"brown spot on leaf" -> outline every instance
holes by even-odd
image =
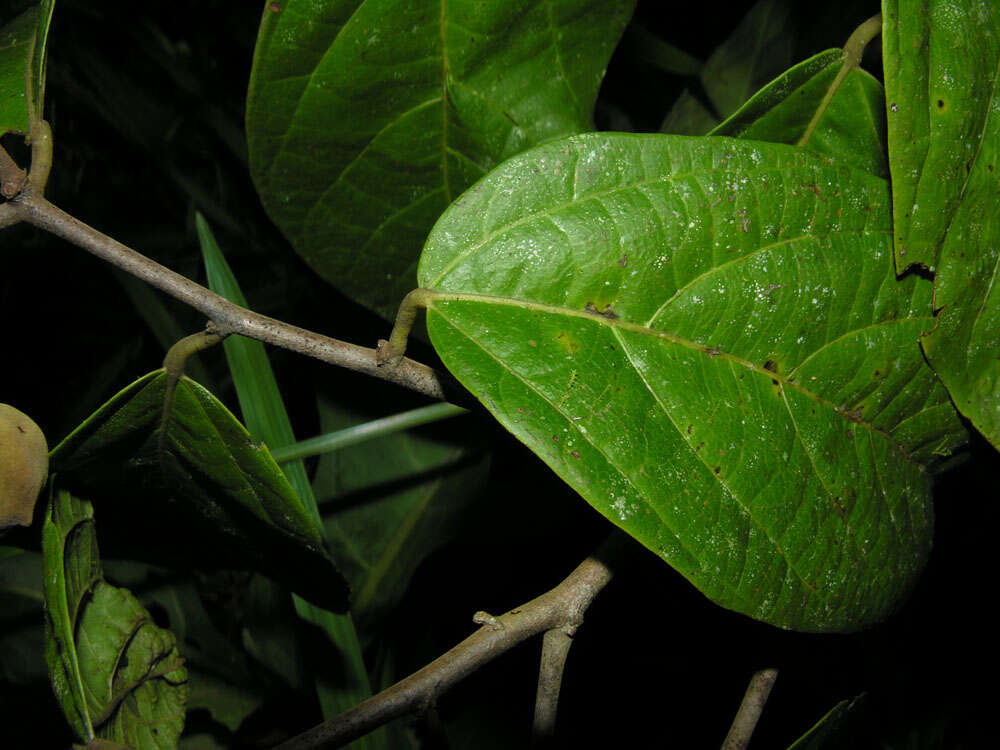
[[[592,302],[587,302],[584,309],[586,312],[604,317],[610,319],[616,319],[619,317],[612,309],[610,305],[605,305],[602,311]]]

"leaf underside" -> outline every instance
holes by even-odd
[[[161,563],[250,568],[270,576],[316,603],[343,611],[346,606],[347,586],[325,551],[320,533],[264,445],[255,444],[241,424],[212,394],[190,379],[182,378],[177,386],[164,436],[160,432],[166,376],[160,369],[140,378],[112,398],[52,451],[52,465],[71,483],[96,497],[115,498],[132,527],[128,552],[138,558]]]
[[[267,6],[260,31],[248,95],[247,124],[251,171],[266,209],[303,258],[326,280],[355,300],[390,319],[401,297],[413,287],[419,250],[435,220],[458,194],[504,159],[545,140],[590,129],[593,106],[607,61],[634,7],[634,0],[511,0],[476,2],[469,0],[292,0]]]
[[[595,508],[668,562],[717,603],[779,626],[815,631],[855,629],[884,618],[906,594],[927,557],[932,531],[929,467],[965,437],[941,386],[922,360],[917,338],[932,325],[929,282],[913,277],[896,281],[890,244],[888,187],[885,181],[792,147],[724,139],[597,134],[563,139],[514,158],[472,188],[442,217],[429,238],[418,272],[421,285],[433,291],[427,313],[429,335],[446,365],[510,431],[527,444]]]

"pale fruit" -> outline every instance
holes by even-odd
[[[0,404],[0,529],[15,525],[27,526],[31,524],[35,503],[47,476],[48,468],[48,449],[45,437],[40,428],[25,414],[7,404]]]

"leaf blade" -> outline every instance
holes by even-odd
[[[602,72],[635,3],[631,0],[578,0],[557,4],[523,0],[488,3],[380,0],[312,4],[314,15],[294,0],[277,12],[266,11],[258,41],[247,109],[251,170],[266,208],[307,263],[345,294],[390,319],[401,297],[412,288],[418,249],[435,220],[457,194],[504,158],[547,139],[592,128],[591,114]]]
[[[44,590],[47,635],[46,658],[59,703],[77,735],[85,742],[100,738],[122,742],[138,749],[175,747],[183,726],[187,676],[172,634],[153,625],[149,615],[130,592],[107,584],[102,577],[91,505],[60,489],[54,491],[43,527],[43,550],[46,572]]]
[[[661,555],[714,601],[781,626],[813,630],[851,629],[885,616],[914,581],[930,544],[929,479],[909,450],[923,449],[930,425],[922,435],[895,433],[906,417],[947,399],[920,356],[917,336],[930,319],[930,286],[923,281],[896,281],[888,246],[888,196],[886,182],[786,147],[721,139],[598,135],[567,138],[515,158],[474,187],[441,219],[428,242],[419,270],[422,285],[432,290],[427,329],[445,364],[502,422],[604,515]],[[946,413],[936,428],[962,439],[957,419]],[[888,532],[900,518],[905,542]]]

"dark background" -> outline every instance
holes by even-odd
[[[979,687],[996,652],[988,606],[993,588],[997,455],[983,440],[974,437],[966,461],[942,477],[936,494],[937,536],[930,563],[909,603],[885,624],[858,635],[818,636],[779,631],[714,606],[669,568],[640,550],[633,565],[599,595],[574,641],[560,703],[559,732],[567,746],[621,743],[638,747],[718,748],[753,671],[774,666],[781,671],[754,741],[755,748],[785,748],[840,700],[867,694],[835,746],[866,748],[983,748],[994,694]],[[386,335],[389,326],[327,287],[300,261],[262,211],[247,172],[242,134],[244,97],[262,3],[179,0],[169,3],[59,0],[51,29],[47,113],[57,143],[49,199],[79,218],[204,284],[193,220],[195,209],[205,213],[254,309],[367,346]],[[0,307],[5,323],[0,368],[0,398],[33,416],[54,444],[114,391],[159,365],[163,355],[113,271],[83,251],[29,228],[19,227],[0,233]],[[465,533],[422,565],[402,606],[378,635],[395,646],[400,671],[417,668],[468,634],[474,610],[504,611],[553,586],[604,538],[611,528],[529,452],[483,416],[472,423],[495,451],[490,482]],[[536,639],[485,667],[440,701],[438,709],[452,748],[523,747],[530,725],[540,642]],[[323,389],[401,409],[424,403],[408,393],[277,350],[269,351],[299,436],[317,432],[313,393]],[[599,128],[623,113],[635,131],[654,131],[687,81],[644,64],[625,45],[615,54],[597,109]],[[635,19],[658,36],[703,59],[728,36],[752,3],[676,3],[642,0]],[[0,686],[0,746],[66,747],[70,739],[47,684]],[[878,11],[878,2],[795,3],[795,60],[841,44],[859,23]],[[312,697],[284,695],[262,708],[238,736],[250,748],[271,729],[300,731],[318,720]],[[236,408],[221,352],[202,357],[224,401]],[[184,330],[194,333],[205,323],[197,314],[167,301]],[[412,356],[433,364],[433,352],[419,346]],[[0,3],[4,17],[25,3]],[[878,76],[877,50],[865,60]],[[3,142],[20,156],[15,138]],[[209,721],[195,714],[188,724]]]

